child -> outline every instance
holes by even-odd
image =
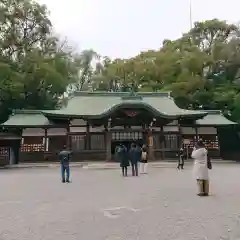
[[[182,147],[179,152],[179,159],[177,168],[180,170],[180,169],[184,169],[184,151]]]

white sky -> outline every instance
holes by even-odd
[[[182,33],[188,31],[190,26],[189,7],[189,0],[66,0],[39,0],[40,3],[46,4],[51,12],[51,19],[55,29],[62,37],[66,36],[73,45],[77,46],[80,50],[92,48],[100,54],[112,57],[128,57],[133,56],[144,50],[160,48],[163,39],[174,39],[180,37]],[[240,19],[240,0],[192,0],[192,15],[193,21],[205,20],[216,18],[234,23],[238,23]]]

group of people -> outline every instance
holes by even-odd
[[[122,174],[124,177],[128,176],[128,168],[131,164],[132,172],[132,176],[138,176],[139,173],[138,168],[139,162],[140,164],[140,174],[147,174],[147,165],[148,159],[147,148],[146,144],[141,147],[138,145],[134,143],[132,143],[130,148],[129,150],[122,144],[116,147],[116,151],[115,152],[117,160],[120,162],[120,166],[122,170]]]
[[[138,176],[139,171],[138,170],[138,166],[140,162],[140,174],[147,174],[147,169],[148,157],[147,148],[146,144],[141,147],[133,142],[128,152],[127,148],[121,143],[116,149],[116,156],[119,162],[120,162],[120,166],[122,170],[122,174],[125,178],[128,174],[128,168],[131,164],[132,172],[132,176]],[[209,175],[208,170],[213,168],[210,160],[208,156],[208,152],[204,145],[203,141],[199,140],[195,146],[192,152],[191,156],[194,160],[193,173],[198,185],[198,196],[209,196]],[[70,183],[70,169],[69,165],[71,152],[67,150],[66,145],[63,150],[59,154],[60,161],[61,165],[61,174],[63,183]],[[184,150],[180,148],[179,157],[178,169],[183,169],[184,163]]]
[[[116,156],[120,163],[121,169],[122,167],[122,172],[123,176],[127,176],[128,174],[128,168],[131,163],[132,171],[132,175],[134,176],[138,176],[138,165],[140,161],[140,173],[146,174],[147,172],[147,148],[145,144],[141,149],[141,147],[134,143],[133,143],[129,151],[127,151],[127,148],[122,144],[116,148]],[[65,145],[64,148],[58,155],[60,160],[61,170],[62,183],[70,183],[70,157],[71,153],[67,148]]]

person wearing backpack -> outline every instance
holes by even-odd
[[[61,167],[61,171],[62,183],[70,183],[70,158],[71,152],[68,150],[67,149],[66,145],[65,145],[63,150],[61,151],[60,151],[59,155]]]

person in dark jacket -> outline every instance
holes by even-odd
[[[182,147],[179,152],[179,159],[177,168],[180,170],[180,169],[184,169],[184,151]]]
[[[140,162],[141,156],[141,148],[139,147],[134,143],[131,146],[131,147],[129,151],[129,156],[131,164],[132,170],[132,175],[134,176],[138,176],[138,162]]]
[[[62,181],[64,184],[65,182],[70,183],[70,158],[71,152],[67,150],[67,148],[65,145],[64,148],[62,151],[60,151],[59,155],[61,167],[61,171]],[[66,179],[65,176],[65,172],[66,174]]]
[[[122,146],[118,145],[115,147],[114,154],[114,159],[117,161],[119,161],[118,153],[121,147]]]
[[[127,169],[129,165],[129,162],[127,154],[127,150],[125,146],[124,145],[120,145],[117,150],[117,157],[120,163],[120,167],[122,168],[122,174],[123,176],[127,176]]]

